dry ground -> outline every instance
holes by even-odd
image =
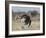
[[[22,29],[23,23],[17,22],[19,20],[12,20],[12,30],[15,31],[27,30],[39,30],[40,28],[40,20],[38,20],[32,21],[30,27],[25,29]]]

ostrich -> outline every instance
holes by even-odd
[[[21,18],[21,22],[24,22],[26,26],[27,24],[29,28],[31,24],[31,21],[30,16],[26,15],[22,15]]]

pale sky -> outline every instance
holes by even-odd
[[[13,6],[12,8],[13,12],[23,12],[34,11],[35,10],[40,13],[40,8],[36,7],[17,7]]]

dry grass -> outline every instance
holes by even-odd
[[[16,20],[12,20],[12,30],[15,31],[27,30],[39,30],[40,28],[40,20],[38,20],[32,21],[30,27],[25,29],[22,29],[23,23],[19,22],[21,21]],[[24,27],[25,27],[25,26],[24,25]]]

